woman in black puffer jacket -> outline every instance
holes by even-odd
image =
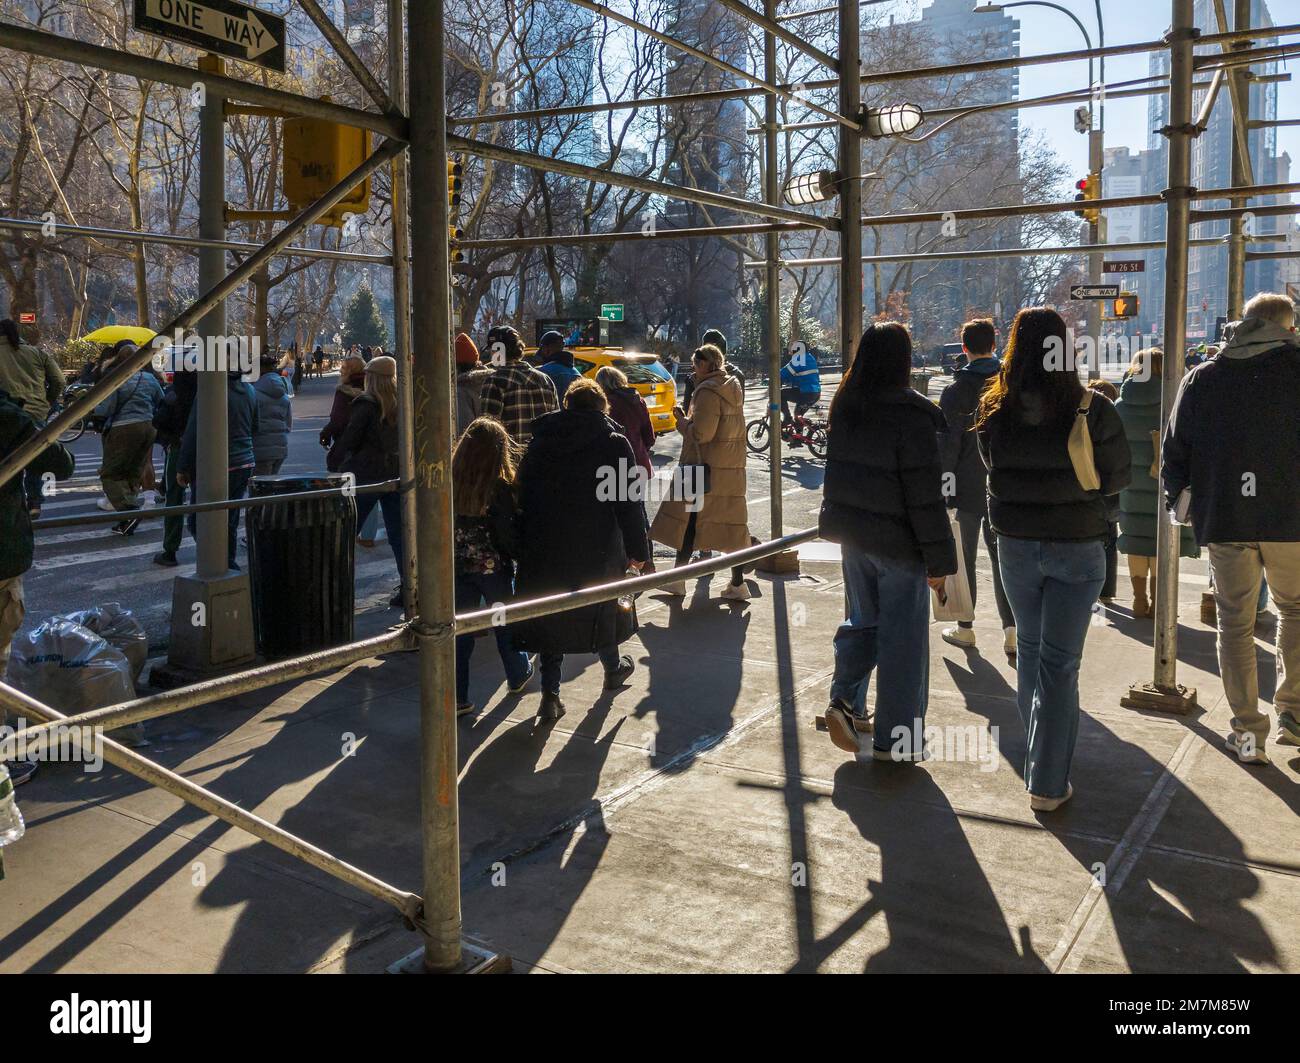
[[[944,576],[957,572],[955,547],[943,497],[938,435],[946,426],[939,407],[910,388],[912,342],[906,327],[893,322],[870,325],[831,405],[828,456],[819,531],[824,538],[841,544],[847,615],[834,638],[835,670],[826,717],[832,742],[844,750],[858,752],[861,736],[873,730],[863,707],[872,671],[879,667],[872,753],[875,758],[912,761],[924,758],[921,737],[928,700],[928,664],[929,586],[942,586]]]
[[[997,534],[1000,571],[1018,628],[1017,702],[1028,740],[1024,777],[1034,811],[1053,811],[1073,795],[1068,776],[1079,723],[1078,671],[1092,612],[1106,575],[1105,542],[1110,530],[1106,500],[1130,483],[1130,453],[1121,421],[1109,399],[1081,385],[1064,321],[1053,309],[1029,308],[1017,314],[999,378],[984,392],[976,417],[977,439],[988,477],[990,523]],[[1070,430],[1091,395],[1085,418],[1100,489],[1082,488],[1069,449]]]

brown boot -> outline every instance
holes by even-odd
[[[1213,592],[1203,592],[1201,600],[1201,622],[1210,627],[1217,627],[1217,615],[1215,598]]]
[[[1147,595],[1147,578],[1135,576],[1131,578],[1134,598],[1132,611],[1135,618],[1146,618],[1152,615],[1151,603]]]

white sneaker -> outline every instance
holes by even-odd
[[[1055,798],[1046,797],[1030,794],[1030,806],[1032,811],[1047,812],[1055,811],[1071,799],[1073,794],[1072,784],[1067,782],[1067,790],[1063,796]]]
[[[101,497],[96,503],[96,507],[100,510],[106,512],[115,512],[116,510],[114,505],[105,497]]]
[[[1229,749],[1235,752],[1239,760],[1244,764],[1257,765],[1269,765],[1270,761],[1262,743],[1257,743],[1253,735],[1241,735],[1233,731],[1226,737],[1225,744]]]
[[[1013,626],[1004,629],[1004,651],[1009,660],[1014,664],[1017,654],[1017,643],[1016,628]]]
[[[972,649],[976,647],[976,638],[973,628],[963,628],[959,626],[944,628],[941,634],[944,641],[952,645],[963,648]]]
[[[675,582],[667,584],[660,588],[660,592],[679,597],[684,597],[687,592],[686,584],[684,580],[680,580]]]
[[[739,601],[745,601],[751,599],[751,593],[746,583],[742,582],[741,584],[737,585],[728,584],[720,594],[720,598]]]

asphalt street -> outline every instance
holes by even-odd
[[[163,568],[151,561],[161,548],[162,521],[143,520],[135,534],[127,539],[112,532],[109,524],[41,530],[37,535],[35,562],[25,581],[27,612],[24,631],[52,616],[115,601],[131,611],[146,627],[152,652],[162,651],[168,643],[173,578],[194,572],[194,543],[187,537],[179,553],[180,568]],[[330,374],[322,379],[306,380],[295,397],[289,453],[281,475],[314,475],[324,471],[324,453],[317,438],[328,414],[337,378]],[[70,446],[76,457],[76,471],[43,506],[43,517],[59,517],[94,513],[103,495],[97,475],[100,458],[100,437],[89,432]],[[783,460],[782,491],[786,532],[807,528],[816,521],[825,464],[796,449]],[[356,593],[358,614],[385,614],[396,580],[396,568],[380,523],[376,547],[356,549]],[[748,467],[751,532],[764,540],[770,535],[770,463],[766,457],[749,455]],[[674,432],[659,438],[653,456],[657,469],[669,470],[679,457],[681,437]],[[766,392],[752,386],[746,396],[746,420],[763,415]],[[155,449],[156,464],[161,482],[162,449]],[[247,560],[246,546],[238,547],[241,565]],[[668,551],[660,546],[657,553],[668,557]]]

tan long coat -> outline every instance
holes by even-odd
[[[694,547],[699,550],[733,551],[750,546],[750,533],[747,525],[745,429],[742,388],[735,378],[716,371],[700,381],[693,392],[689,417],[677,423],[684,437],[680,460],[683,465],[703,463],[710,467],[709,487],[698,513]],[[676,550],[681,548],[689,516],[684,500],[669,498],[662,502],[651,528],[651,538]]]

